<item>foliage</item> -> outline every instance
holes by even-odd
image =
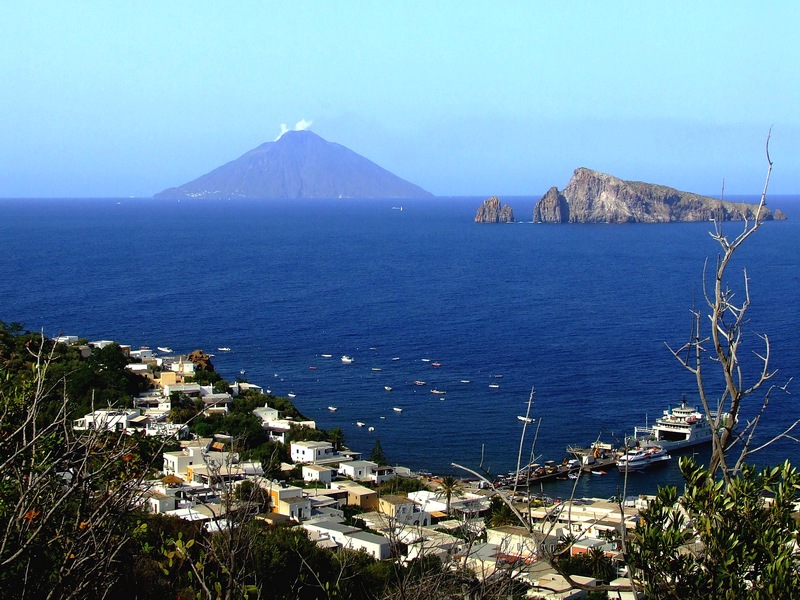
[[[607,583],[616,578],[616,570],[610,558],[609,559],[601,549],[593,548],[586,553],[582,553],[574,556],[565,556],[557,559],[558,567],[560,571],[566,574],[593,577],[599,581]]]
[[[788,462],[781,466],[759,470],[745,464],[738,476],[731,478],[728,484],[710,478],[708,469],[697,465],[692,459],[685,457],[680,460],[680,468],[687,482],[686,490],[680,497],[674,487],[663,487],[649,508],[645,511],[630,543],[629,560],[648,595],[655,597],[708,598],[800,598],[800,575],[797,522],[791,517],[800,477]]]
[[[376,439],[373,447],[370,453],[370,460],[375,463],[379,465],[388,465],[387,458],[384,452],[379,438]]]
[[[451,501],[453,497],[462,497],[464,492],[462,482],[458,479],[452,476],[445,476],[440,483],[437,496],[445,498],[446,502],[446,512],[449,517],[450,513]]]
[[[16,363],[12,353],[4,355],[10,360],[0,363],[0,521],[0,594],[3,598],[89,598],[101,595],[121,577],[123,558],[135,531],[136,510],[141,501],[143,479],[152,471],[155,458],[161,456],[162,449],[154,441],[115,432],[93,431],[78,434],[73,431],[66,391],[69,382],[55,378],[51,366],[66,364],[63,344],[50,344],[45,338],[19,334],[15,340],[25,339],[26,359]],[[91,368],[109,371],[100,375],[108,382],[118,381],[110,372],[122,364],[113,348],[89,364]]]
[[[405,495],[412,492],[428,489],[424,482],[417,478],[401,477],[397,476],[387,481],[385,481],[376,488],[379,496],[386,495]]]

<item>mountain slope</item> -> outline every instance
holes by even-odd
[[[192,181],[177,187],[169,188],[155,195],[155,198],[394,198],[427,197],[433,195],[413,184],[402,179],[343,146],[328,141],[309,131],[289,131],[273,142],[266,143]]]

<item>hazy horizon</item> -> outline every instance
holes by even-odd
[[[796,77],[798,5],[786,1],[757,6],[746,2],[674,3],[667,5],[580,2],[566,5],[512,2],[505,5],[413,2],[393,5],[347,2],[329,6],[311,2],[220,5],[204,2],[71,5],[50,1],[0,5],[1,38],[0,109],[5,127],[0,146],[0,198],[150,197],[163,189],[184,184],[299,125],[346,147],[439,197],[543,195],[552,185],[563,189],[575,168],[583,166],[628,180],[643,181],[717,197],[724,179],[726,196],[760,194],[766,171],[764,143],[771,126],[772,195],[800,193],[800,84]]]

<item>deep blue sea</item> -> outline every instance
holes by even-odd
[[[350,447],[368,453],[378,437],[391,462],[440,473],[452,472],[451,463],[488,468],[493,473],[508,472],[516,464],[521,422],[531,388],[537,389],[531,414],[541,421],[535,455],[561,461],[567,444],[622,437],[686,395],[690,402],[698,401],[694,378],[669,354],[664,342],[680,347],[691,331],[690,309],[703,306],[703,262],[718,255],[709,223],[649,225],[476,225],[472,220],[483,198],[441,198],[421,200],[239,201],[158,201],[150,199],[0,200],[0,319],[51,335],[70,334],[187,352],[197,348],[216,354],[214,364],[231,381],[241,374],[278,395],[296,393],[295,404],[323,428],[342,427]],[[762,350],[757,333],[769,335],[776,384],[795,376],[792,392],[800,391],[800,197],[776,197],[770,205],[783,207],[790,221],[766,223],[744,246],[730,269],[730,285],[740,290],[746,266],[752,295],[745,367],[754,365],[750,352]],[[775,394],[760,431],[767,436],[800,416],[797,395]],[[630,492],[653,492],[659,484],[680,482],[675,463],[663,469],[629,477]],[[612,495],[623,480],[616,474],[581,479],[577,495]],[[765,464],[798,457],[798,445],[787,441],[775,444],[757,458]],[[518,219],[531,217],[534,199],[508,198]],[[544,486],[551,495],[568,495],[567,481]],[[743,224],[729,223],[724,230],[735,234]],[[358,420],[376,428],[373,434],[355,424]],[[341,355],[353,356],[354,364],[342,365]]]

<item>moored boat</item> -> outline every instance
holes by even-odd
[[[432,388],[431,393],[437,395],[442,395],[446,394],[446,391],[443,390],[433,389]]]
[[[345,355],[344,354],[341,358],[341,362],[344,364],[352,364],[354,360],[352,357]]]
[[[393,407],[393,411],[400,413],[404,412],[402,411],[404,410],[400,407]]]
[[[413,381],[413,384],[419,386],[425,386],[426,384],[426,382],[421,380],[417,380]]]
[[[392,391],[392,387],[390,386],[384,386],[384,390],[388,392],[388,391]]]
[[[157,347],[157,350],[163,353],[172,353],[174,352],[171,348],[167,347]]]
[[[630,450],[620,456],[617,460],[617,466],[620,471],[631,471],[644,469],[671,460],[671,455],[663,448],[659,446],[649,446]]]
[[[334,412],[337,410],[337,407],[333,406],[329,406],[327,407],[329,411]]]
[[[366,423],[359,421],[355,424],[359,427],[364,427]]]
[[[526,423],[532,423],[536,420],[534,418],[518,415],[517,418],[519,420]]]

